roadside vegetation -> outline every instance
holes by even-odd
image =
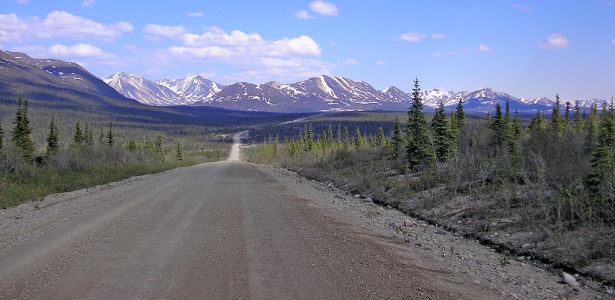
[[[615,284],[615,114],[612,102],[599,108],[596,104],[587,112],[571,102],[561,103],[559,97],[551,112],[539,112],[527,122],[507,106],[496,105],[494,114],[483,118],[467,118],[460,103],[453,112],[447,113],[442,104],[429,119],[424,113],[419,84],[416,80],[406,119],[375,126],[377,118],[366,120],[371,126],[352,126],[334,119],[317,121],[317,130],[308,121],[297,136],[285,126],[279,131],[257,132],[258,140],[265,139],[262,144],[246,148],[245,155],[249,161],[288,168],[314,179],[331,183],[351,193],[367,196],[384,205],[395,207],[405,212],[490,244],[516,255],[533,257],[562,268],[573,269],[611,284]],[[327,127],[323,128],[322,122],[328,122]]]
[[[38,127],[32,127],[28,101],[20,99],[11,122],[8,126],[6,120],[0,120],[0,208],[5,208],[33,200],[42,200],[44,196],[52,193],[69,191],[119,180],[133,176],[154,173],[178,167],[225,159],[228,155],[231,140],[204,127],[194,126],[185,126],[185,128],[149,126],[133,122],[116,124],[110,121],[94,120],[86,118],[80,120],[75,117],[59,119],[48,115],[48,126],[41,126],[42,119],[35,120]],[[78,121],[69,123],[65,119]]]

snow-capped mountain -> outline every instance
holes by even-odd
[[[357,81],[342,77],[322,75],[293,83],[268,82],[261,84],[242,82],[224,86],[197,75],[182,79],[151,81],[139,76],[119,73],[103,79],[112,87],[123,95],[145,104],[161,106],[170,105],[204,105],[230,109],[255,111],[294,112],[327,111],[379,110],[405,110],[410,106],[411,94],[393,86],[380,91],[363,81]],[[439,89],[429,89],[421,91],[421,97],[425,106],[429,110],[435,108],[442,102],[447,109],[452,109],[461,99],[468,112],[484,113],[493,111],[496,102],[503,106],[508,102],[511,108],[524,113],[529,113],[541,110],[548,110],[555,102],[547,98],[518,98],[490,88],[482,88],[471,91],[447,91]],[[582,100],[580,105],[588,108],[593,102],[603,100]]]
[[[108,77],[102,78],[102,80],[117,91],[125,96],[136,100],[144,104],[157,106],[172,105],[180,104],[181,100],[180,96],[168,88],[155,83],[140,76],[130,74],[122,72]]]
[[[198,102],[207,102],[213,96],[220,91],[222,86],[208,79],[198,76],[192,76],[182,79],[152,81],[139,76],[121,72],[101,79],[110,86],[123,95],[128,98],[134,99],[144,104],[158,106],[189,105]]]
[[[220,91],[224,86],[218,84],[210,80],[198,75],[190,76],[183,79],[161,80],[157,81],[156,83],[169,89],[181,96],[184,100],[183,104],[192,104],[196,102],[209,100],[214,95]]]

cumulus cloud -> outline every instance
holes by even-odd
[[[567,48],[569,45],[569,41],[565,35],[558,33],[553,33],[548,36],[545,40],[539,42],[539,47],[545,49],[550,49]]]
[[[52,45],[49,49],[49,53],[55,56],[78,57],[87,57],[103,59],[108,59],[114,56],[105,52],[99,48],[95,46],[88,44],[80,43],[75,45],[69,46],[58,44]]]
[[[313,17],[305,10],[301,10],[294,13],[294,16],[299,19],[306,20],[310,19]]]
[[[407,42],[419,42],[425,39],[426,36],[423,34],[412,32],[408,32],[410,33],[404,33],[399,36],[400,39]]]
[[[133,26],[127,22],[120,22],[112,24],[104,24],[82,17],[74,15],[64,11],[53,11],[47,15],[44,19],[34,18],[23,19],[14,14],[4,15],[0,14],[0,39],[15,41],[19,41],[23,39],[39,38],[46,39],[61,37],[65,37],[77,39],[85,39],[90,38],[101,39],[105,41],[111,41],[125,33],[133,31]],[[2,31],[6,31],[3,35]]]
[[[186,15],[192,17],[203,17],[204,15],[204,13],[200,11],[196,11],[192,12],[187,12]]]
[[[149,39],[157,39],[163,37],[168,38],[172,38],[180,36],[186,33],[186,29],[181,26],[169,26],[153,24],[148,24],[144,27],[143,31]]]
[[[339,11],[335,4],[319,0],[317,0],[310,3],[309,6],[311,10],[321,15],[326,16],[338,16],[339,12]]]
[[[97,0],[84,0],[83,2],[82,0],[81,6],[84,7],[90,7],[94,5],[96,1]]]
[[[483,44],[479,45],[479,46],[477,50],[480,52],[489,52],[493,51],[493,48]]]

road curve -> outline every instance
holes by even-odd
[[[352,299],[375,298],[412,299],[417,298],[448,299],[494,297],[484,291],[473,290],[467,282],[415,258],[400,250],[403,241],[365,229],[359,229],[347,218],[324,211],[310,195],[300,195],[266,168],[234,160],[224,162],[203,164],[123,181],[103,187],[57,195],[45,200],[42,209],[9,209],[0,216],[0,298],[5,299],[275,299]]]

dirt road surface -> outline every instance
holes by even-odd
[[[31,203],[0,211],[0,299],[7,299],[360,299],[367,298],[390,299],[484,299],[503,298],[501,294],[478,284],[466,276],[448,271],[443,264],[425,255],[413,252],[406,241],[384,231],[370,229],[358,216],[327,210],[317,193],[301,192],[306,188],[294,180],[280,179],[280,175],[270,169],[239,161],[238,146],[233,148],[230,161],[205,164],[129,179],[116,183],[48,197],[37,206]]]

